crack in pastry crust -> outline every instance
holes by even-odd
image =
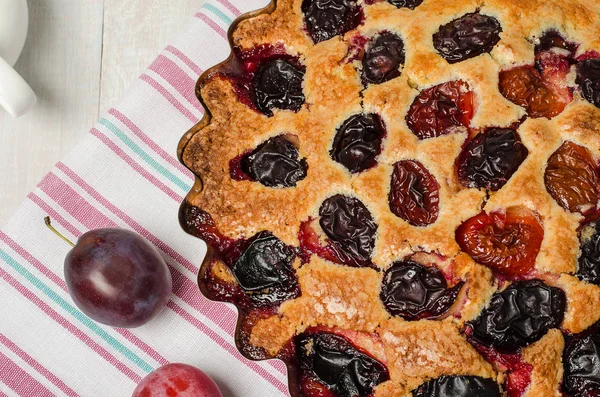
[[[302,223],[319,217],[319,205],[337,193],[358,198],[368,209],[378,227],[372,259],[375,268],[353,268],[335,264],[313,255],[304,264],[295,263],[302,296],[284,303],[270,316],[253,322],[246,341],[275,358],[293,336],[314,325],[379,335],[383,344],[382,358],[389,368],[391,379],[376,388],[375,397],[408,395],[424,381],[444,375],[476,375],[504,382],[505,373],[482,358],[461,333],[464,323],[477,317],[496,291],[508,285],[461,251],[454,237],[457,227],[482,211],[489,213],[515,206],[526,206],[539,216],[544,232],[540,250],[535,260],[534,276],[565,291],[567,304],[562,330],[574,333],[582,332],[600,319],[600,288],[575,278],[579,248],[578,231],[584,216],[564,210],[548,193],[543,180],[547,159],[567,140],[588,148],[596,161],[600,158],[600,110],[576,93],[563,112],[553,118],[525,118],[525,110],[506,99],[498,90],[500,70],[533,63],[535,39],[554,29],[578,45],[577,55],[600,50],[600,2],[568,0],[462,0],[451,2],[427,0],[414,9],[397,8],[386,1],[360,2],[364,15],[363,24],[343,35],[315,44],[305,30],[300,0],[278,0],[270,13],[263,13],[237,23],[231,33],[232,42],[239,54],[264,45],[281,46],[306,67],[303,86],[305,103],[299,111],[274,110],[271,118],[240,102],[234,81],[218,70],[201,78],[197,92],[208,111],[210,120],[186,136],[180,158],[201,180],[201,191],[190,192],[189,203],[210,214],[218,231],[231,240],[247,239],[266,229],[293,248],[300,246],[299,233]],[[458,312],[444,319],[408,322],[387,313],[379,298],[383,270],[416,252],[434,253],[446,259],[434,263],[456,281],[466,281]],[[529,154],[503,187],[494,193],[460,186],[454,166],[469,134],[490,127],[514,128],[514,124]],[[476,107],[468,130],[460,125],[452,133],[421,141],[409,128],[404,118],[418,94],[428,88],[458,79],[466,83],[474,92]],[[233,180],[230,175],[230,161],[280,134],[294,135],[299,154],[308,164],[308,174],[293,188],[270,188],[250,180]],[[390,211],[388,196],[393,165],[400,160],[418,160],[439,183],[439,214],[437,220],[426,227],[414,227]],[[440,27],[463,15],[478,12],[496,18],[502,26],[499,43],[488,53],[450,65],[433,47],[432,36]],[[337,130],[349,118],[359,113],[380,115],[386,129],[376,166],[352,175],[343,165],[332,160],[329,153]],[[523,350],[524,361],[532,366],[531,381],[523,396],[561,395],[563,336],[556,328]],[[356,44],[385,31],[394,33],[403,39],[405,58],[400,76],[380,84],[363,85]],[[226,284],[236,283],[228,267],[217,257],[211,280]]]

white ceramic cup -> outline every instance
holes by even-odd
[[[26,0],[0,0],[0,105],[10,114],[14,117],[19,117],[31,109],[36,102],[36,97],[34,92],[25,81],[12,67],[16,62],[20,55],[24,45],[28,28],[28,10]]]

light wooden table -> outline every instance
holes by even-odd
[[[201,6],[205,0],[179,0],[175,1],[155,0],[28,0],[30,11],[29,33],[24,51],[16,66],[17,71],[28,81],[38,96],[38,104],[31,112],[19,119],[13,120],[0,107],[0,226],[5,221],[40,180],[87,132],[104,112],[116,101],[133,81],[144,71],[161,49],[177,36],[189,19]]]

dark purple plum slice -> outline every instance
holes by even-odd
[[[345,264],[351,266],[364,266],[369,263],[375,243],[375,236],[378,228],[371,214],[364,204],[358,198],[338,194],[325,200],[318,211],[320,216],[319,223],[326,236],[330,239],[337,256]]]
[[[386,0],[390,3],[398,8],[405,8],[414,9],[418,6],[424,1],[422,0]]]
[[[439,31],[433,35],[433,41],[435,49],[439,52],[442,57],[452,64],[466,60],[491,51],[495,45],[499,42],[502,29],[498,20],[493,17],[481,14],[477,12],[464,15],[440,27]]]
[[[268,187],[293,187],[307,176],[308,165],[305,159],[299,159],[299,153],[297,147],[283,135],[279,135],[268,140],[260,145],[248,155],[243,157],[241,161],[241,167],[243,171],[254,180]]]
[[[577,275],[581,280],[595,284],[600,286],[600,223],[597,221],[586,224],[581,230],[579,234],[580,244],[580,252],[578,260],[578,266]]]
[[[377,165],[376,158],[381,152],[382,139],[385,135],[385,128],[381,119],[377,114],[358,114],[351,117],[342,124],[338,129],[334,138],[330,154],[333,160],[343,165],[352,173],[358,173]]]
[[[491,128],[479,134],[469,141],[460,155],[458,162],[458,176],[461,183],[466,187],[488,189],[492,191],[496,191],[503,187],[510,178],[517,170],[528,154],[527,148],[523,145],[519,136],[515,130],[506,128]]]
[[[503,291],[494,294],[489,305],[483,310],[478,318],[468,323],[468,326],[472,328],[472,337],[482,344],[492,346],[502,352],[514,352],[521,348],[539,340],[552,328],[557,328],[563,320],[566,302],[565,294],[561,289],[549,286],[538,280],[517,281]]]
[[[424,319],[430,319],[439,317],[446,313],[454,303],[464,283],[460,282],[452,288],[448,288],[446,279],[441,271],[435,267],[426,266],[412,261],[408,260],[395,263],[384,273],[380,297],[387,311],[394,316],[399,316],[406,320],[412,321]]]
[[[297,111],[301,108],[305,101],[305,98],[302,86],[305,72],[291,63],[283,59],[275,59],[259,67],[258,71],[253,78],[252,83],[254,88],[255,102],[257,109],[264,114],[268,116],[273,116],[273,109],[277,109]]]
[[[272,306],[301,295],[296,274],[293,265],[295,251],[269,232],[261,232],[254,237],[239,258],[231,265],[232,271],[242,290],[258,306]]]
[[[294,341],[296,348],[296,357],[299,362],[299,377],[301,396],[306,397],[363,397],[372,396],[375,386],[390,379],[387,368],[383,364],[367,354],[355,348],[349,340],[342,336],[327,332],[306,332],[295,337]]]
[[[567,335],[565,339],[565,348],[563,354],[563,365],[564,371],[562,389],[571,396],[577,396],[590,397],[600,395],[600,333],[596,332],[591,333],[584,331],[582,335]]]
[[[420,386],[412,392],[413,397],[499,397],[503,395],[498,384],[494,380],[477,376],[469,376],[445,375],[438,378],[430,380]]]
[[[356,0],[303,0],[301,8],[305,16],[306,26],[309,34],[315,43],[317,43],[328,40],[338,35],[342,35],[347,32],[355,28],[362,22],[363,16],[361,8]]]
[[[593,59],[588,59],[581,62],[577,65],[577,76],[576,81],[580,86],[584,98],[597,107],[600,107],[600,58],[591,58]]]
[[[536,55],[546,51],[557,49],[567,50],[569,52],[569,56],[573,55],[577,49],[577,44],[568,41],[564,38],[562,34],[555,30],[549,30],[544,32],[535,46],[534,52]]]
[[[405,63],[405,54],[403,41],[398,35],[390,32],[384,32],[378,36],[369,44],[362,61],[362,79],[364,84],[379,84],[400,76],[400,67]]]

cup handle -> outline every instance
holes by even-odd
[[[37,100],[35,93],[27,83],[1,56],[0,58],[0,104],[12,117],[19,117],[25,113],[33,107]]]

